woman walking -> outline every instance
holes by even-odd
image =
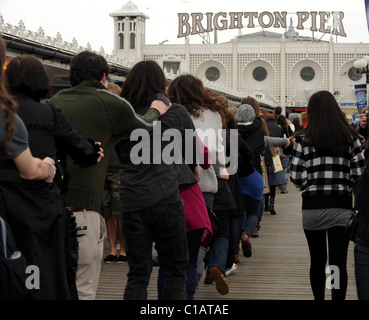
[[[332,285],[332,300],[345,300],[347,285],[347,253],[349,241],[345,232],[345,228],[352,213],[352,185],[363,174],[365,166],[364,154],[360,142],[350,127],[342,113],[333,95],[327,91],[319,91],[311,96],[308,105],[308,125],[302,132],[297,135],[292,154],[291,169],[291,180],[302,193],[302,208],[303,226],[310,252],[310,281],[315,300],[321,300],[325,299],[326,275],[326,263],[328,258],[331,271],[339,270],[339,285]],[[329,256],[327,252],[327,238],[328,242]]]

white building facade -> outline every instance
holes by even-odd
[[[146,45],[146,27],[149,27],[149,16],[140,11],[134,3],[129,1],[122,8],[109,14],[113,18],[114,48],[112,54],[106,54],[103,48],[96,52],[105,57],[116,73],[111,75],[111,79],[117,82],[123,81],[126,73],[138,61],[150,59],[159,62],[168,78],[172,79],[180,74],[189,73],[199,77],[207,87],[218,91],[228,96],[229,100],[238,102],[246,96],[253,96],[262,104],[273,107],[280,106],[284,108],[306,108],[309,97],[316,91],[327,90],[334,94],[343,111],[352,115],[357,111],[356,107],[355,84],[366,84],[366,75],[357,73],[353,65],[355,61],[369,54],[369,43],[335,43],[332,35],[328,42],[300,36],[291,24],[284,34],[264,31],[236,37],[227,43],[215,43],[191,44],[189,38],[184,39],[184,44],[171,44],[165,41],[157,45]],[[47,67],[56,90],[68,85],[69,58],[83,50],[92,50],[89,44],[83,49],[74,38],[71,43],[64,42],[59,32],[55,38],[45,35],[41,27],[38,31],[27,30],[21,20],[17,27],[6,23],[0,14],[0,32],[8,44],[7,54],[9,58],[25,52],[37,54]],[[68,55],[67,59],[61,58],[57,60],[58,55]],[[24,51],[25,44],[29,47],[29,51]],[[50,54],[44,56],[45,49]],[[13,44],[17,44],[16,48],[12,49]]]
[[[114,54],[124,59],[137,61],[150,59],[158,62],[166,72],[169,78],[184,73],[190,73],[200,78],[209,87],[241,98],[249,95],[255,97],[260,101],[272,106],[293,107],[306,107],[311,94],[320,90],[327,90],[334,94],[341,107],[347,113],[352,115],[356,110],[355,84],[365,83],[365,75],[358,74],[353,66],[354,61],[369,54],[369,43],[334,43],[332,35],[330,41],[321,41],[299,36],[292,26],[284,34],[280,34],[264,31],[249,35],[238,37],[228,43],[210,44],[191,44],[187,38],[183,45],[165,43],[157,45],[145,45],[145,38],[146,21],[149,17],[138,10],[136,5],[129,1],[122,9],[110,14],[114,20]],[[122,41],[122,32],[124,32],[124,45]],[[124,31],[120,25],[124,24]],[[129,44],[128,39],[132,40]]]

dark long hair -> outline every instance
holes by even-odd
[[[348,150],[348,148],[352,143],[353,138],[352,137],[353,132],[345,117],[340,109],[336,100],[330,92],[326,91],[320,91],[313,94],[309,100],[307,113],[308,117],[308,125],[305,131],[305,138],[309,143],[313,145],[318,152],[328,152],[334,155],[339,155]]]
[[[11,94],[22,93],[35,100],[38,101],[45,98],[49,90],[49,78],[46,72],[46,70],[42,62],[32,55],[22,55],[14,58],[10,61],[5,72],[6,77],[9,90]]]
[[[208,109],[214,111],[218,111],[222,117],[225,116],[225,109],[227,108],[228,102],[226,98],[204,87],[202,81],[198,78],[189,74],[176,77],[169,85],[167,92],[171,101],[178,103],[184,106],[191,115],[196,118],[200,117],[204,109]]]
[[[141,61],[135,64],[128,74],[125,81],[122,85],[122,91],[120,95],[130,102],[133,107],[142,106],[147,105],[147,99],[154,94],[161,93],[165,94],[166,88],[166,79],[164,74],[160,66],[154,61],[149,60]]]
[[[288,123],[287,119],[284,115],[280,114],[281,115],[278,115],[275,121],[278,125],[280,125],[287,133],[288,131]]]
[[[3,39],[0,36],[0,68],[1,66],[0,73],[0,109],[4,110],[6,125],[7,133],[4,145],[5,151],[9,151],[7,147],[9,142],[10,142],[16,131],[13,123],[14,121],[14,115],[18,108],[18,106],[6,89],[4,71],[3,67],[5,63],[6,55],[6,45]],[[0,121],[4,121],[1,118]]]

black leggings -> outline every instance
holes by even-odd
[[[328,235],[329,265],[338,267],[339,275],[339,288],[335,288],[334,283],[332,289],[332,300],[345,300],[347,285],[347,257],[349,241],[345,232],[345,227],[333,227],[326,230],[320,230],[314,231],[304,230],[309,247],[311,264],[310,267],[310,281],[315,300],[324,300],[327,275],[326,275],[327,251],[327,233]],[[332,278],[334,279],[337,274],[333,268]]]

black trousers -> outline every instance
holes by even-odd
[[[188,254],[185,217],[181,198],[177,195],[165,200],[153,207],[135,211],[125,212],[122,213],[122,231],[125,242],[127,258],[129,266],[128,278],[124,296],[124,300],[143,300],[147,299],[147,288],[149,283],[153,265],[152,260],[152,249],[154,244],[160,258],[161,265],[165,271],[166,277],[163,287],[162,300],[184,300],[186,297],[185,291],[186,285],[186,270],[188,262]]]
[[[325,291],[327,279],[326,269],[327,257],[331,268],[331,280],[336,283],[328,283],[332,290],[332,300],[344,300],[346,296],[347,284],[347,256],[349,241],[345,232],[345,227],[333,227],[326,230],[318,230],[314,231],[308,230],[304,230],[308,244],[310,253],[310,259],[311,263],[310,268],[310,280],[311,286],[315,300],[324,300],[325,296]],[[328,239],[328,254],[327,251],[327,237]]]

